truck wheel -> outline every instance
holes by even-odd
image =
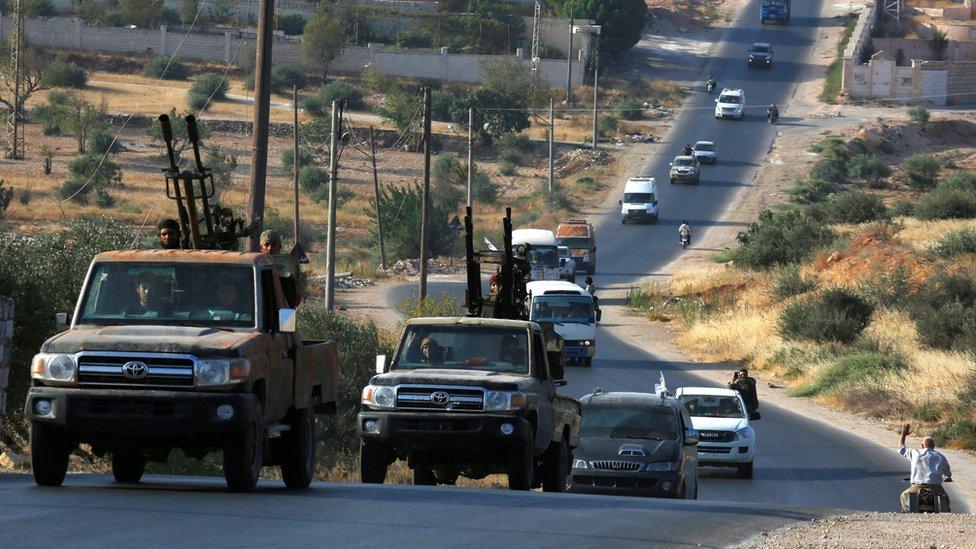
[[[509,451],[508,476],[509,488],[513,490],[521,490],[526,491],[531,489],[533,483],[534,463],[534,457],[531,442],[524,445],[516,445],[511,447]]]
[[[740,478],[749,479],[753,478],[753,462],[748,462],[748,463],[737,465],[738,475]]]
[[[282,433],[284,455],[281,465],[282,478],[286,486],[290,488],[307,488],[310,484],[314,477],[316,459],[315,446],[314,416],[310,407],[298,410],[292,410],[289,421],[290,429]]]
[[[423,486],[437,486],[437,479],[432,468],[421,466],[415,466],[412,471],[412,481],[414,485]]]
[[[112,452],[112,471],[114,479],[118,482],[123,483],[138,483],[144,473],[146,465],[146,460],[141,450],[135,449],[135,450]]]
[[[543,487],[543,491],[548,492],[564,492],[567,488],[567,483],[569,476],[570,460],[569,447],[568,443],[563,437],[558,444],[551,444],[544,457]]]
[[[382,484],[385,480],[389,462],[387,449],[380,445],[376,444],[370,444],[363,442],[360,449],[360,474],[362,483]]]
[[[60,427],[39,423],[31,423],[30,433],[31,464],[36,484],[40,486],[61,486],[65,477],[68,465],[68,458],[72,448],[68,444],[65,433]]]
[[[235,492],[249,492],[254,490],[260,476],[263,460],[265,432],[263,424],[263,408],[259,402],[255,410],[255,418],[249,426],[245,429],[227,434],[225,438],[223,456],[224,476],[229,489]]]

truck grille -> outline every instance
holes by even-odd
[[[637,462],[621,461],[593,461],[589,463],[594,469],[616,471],[637,471],[641,469],[642,464]]]
[[[701,441],[714,442],[733,442],[734,433],[731,431],[723,431],[705,430],[703,431],[699,431],[699,437]]]
[[[86,385],[106,385],[148,388],[188,388],[194,385],[194,360],[190,357],[181,356],[92,354],[83,354],[78,357],[78,383]],[[127,377],[123,371],[123,366],[131,362],[142,363],[146,368],[146,376],[139,378]]]
[[[697,450],[699,454],[731,454],[731,448],[727,447],[715,447],[698,445]]]
[[[396,408],[405,409],[415,409],[449,411],[483,411],[484,390],[480,388],[405,386],[400,386],[397,390]]]

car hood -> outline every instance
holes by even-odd
[[[720,418],[692,416],[692,421],[693,425],[696,430],[736,431],[745,427],[748,425],[748,420],[744,418]]]
[[[204,327],[120,325],[112,326],[72,329],[53,336],[42,345],[41,352],[60,353],[74,353],[82,351],[95,351],[171,353],[190,354],[198,356],[216,355],[225,356],[243,356],[259,350],[258,346],[262,340],[259,333],[227,331]]]
[[[573,452],[573,457],[587,461],[598,460],[610,460],[633,461],[645,463],[663,461],[676,461],[678,441],[665,441],[593,437],[581,437],[579,446]]]
[[[525,375],[518,375],[478,370],[470,370],[448,369],[430,369],[395,371],[375,376],[371,380],[371,384],[392,386],[405,384],[474,386],[502,390],[514,390],[520,384],[531,380]]]

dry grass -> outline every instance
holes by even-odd
[[[899,240],[909,245],[918,252],[924,252],[936,245],[940,239],[948,233],[965,229],[976,230],[976,220],[970,219],[958,219],[927,221],[910,218],[902,218],[897,221],[903,226],[897,234]]]

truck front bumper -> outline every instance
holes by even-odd
[[[250,424],[256,416],[258,403],[253,393],[198,393],[186,391],[124,390],[48,387],[36,386],[29,390],[25,406],[25,417],[32,422],[60,425],[77,438],[125,438],[185,436],[239,429]],[[226,419],[218,417],[217,408],[226,405],[231,408],[232,414],[226,418],[227,408],[223,408]],[[51,411],[42,415],[38,412],[47,409],[49,403]]]
[[[586,358],[593,358],[596,353],[596,349],[595,342],[589,346],[585,346],[577,343],[566,342],[563,349],[563,356],[567,364],[573,365],[583,363]]]
[[[512,415],[487,415],[464,413],[416,413],[367,410],[357,415],[357,431],[364,442],[376,442],[402,449],[437,449],[474,450],[478,447],[523,444],[531,444],[533,437],[532,427],[527,419]]]
[[[648,497],[676,498],[681,496],[677,492],[680,482],[679,472],[640,472],[608,471],[573,468],[571,474],[572,481],[569,491],[576,493],[641,496]]]

